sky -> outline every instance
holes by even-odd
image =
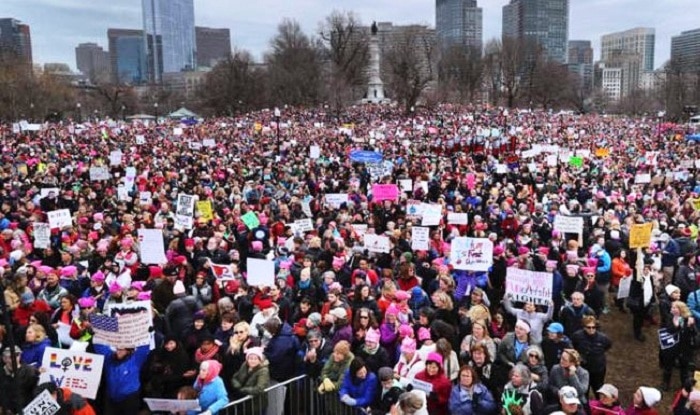
[[[369,24],[373,21],[389,21],[395,24],[420,24],[435,25],[435,0],[255,0],[250,2],[235,0],[195,0],[195,25],[231,29],[232,47],[250,50],[257,59],[261,59],[281,20],[287,18],[296,19],[308,34],[318,34],[320,22],[334,10],[355,12],[363,23]],[[107,28],[142,28],[141,0],[0,0],[0,17],[13,17],[30,25],[35,63],[59,62],[66,63],[75,70],[75,48],[79,43],[95,42],[107,49]],[[669,58],[671,37],[683,31],[699,28],[700,22],[697,17],[697,0],[570,0],[569,40],[591,40],[596,58],[600,55],[600,35],[640,27],[652,27],[656,29],[655,68],[661,67]],[[510,0],[479,0],[478,5],[483,8],[484,43],[490,39],[500,37],[502,8]]]

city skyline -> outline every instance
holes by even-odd
[[[278,0],[261,0],[254,3],[223,5],[217,0],[195,0],[195,25],[230,29],[232,46],[251,51],[256,59],[261,59],[281,20],[286,17],[298,20],[306,34],[316,34],[321,20],[333,10],[353,10],[366,25],[374,21],[385,21],[397,24],[427,24],[435,28],[435,0],[404,0],[400,8],[391,0],[356,0],[352,9],[347,9],[347,2],[339,0],[297,0],[293,2],[282,2]],[[94,0],[87,4],[79,0],[4,0],[3,17],[11,17],[31,26],[34,62],[42,64],[53,62],[68,63],[72,69],[76,69],[74,51],[77,44],[91,42],[107,47],[107,28],[142,29],[141,0]],[[641,26],[656,28],[655,64],[657,68],[670,58],[671,37],[698,27],[697,20],[691,12],[694,0],[669,0],[660,5],[658,1],[640,8],[637,0],[570,0],[570,6],[568,39],[591,40],[597,61],[600,57],[600,41],[602,35]],[[483,10],[483,44],[494,38],[500,38],[502,10],[509,0],[481,0],[477,3]]]

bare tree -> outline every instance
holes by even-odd
[[[272,104],[277,105],[287,104],[292,105],[313,105],[321,102],[321,79],[320,58],[321,54],[317,44],[310,39],[301,29],[299,23],[293,20],[285,19],[278,25],[278,34],[270,41],[271,51],[264,57],[268,67],[269,83],[269,93]]]
[[[231,56],[217,64],[207,76],[203,87],[199,92],[205,112],[212,114],[232,116],[247,109],[256,108],[262,106],[264,98],[265,78],[255,67],[252,56],[247,50],[236,50]]]
[[[565,65],[552,61],[546,61],[536,66],[532,78],[532,84],[531,95],[532,99],[544,109],[549,109],[553,107],[562,105],[568,102],[572,102],[575,88],[574,83],[576,80],[569,72]]]
[[[325,63],[325,82],[327,90],[327,95],[334,111],[338,114],[344,106],[361,98],[367,82],[367,66],[369,61],[368,34],[358,17],[353,12],[344,12],[334,11],[321,23],[319,32],[322,48],[322,56]]]
[[[417,103],[421,95],[436,78],[436,70],[434,66],[436,58],[436,41],[434,36],[423,27],[419,26],[414,26],[396,34],[394,46],[385,53],[382,70],[387,81],[387,85],[394,98],[404,109],[408,113],[413,106]]]
[[[462,45],[454,45],[447,48],[443,54],[438,67],[440,86],[444,91],[453,91],[457,98],[458,102],[463,103],[473,102],[475,96],[479,91],[481,84],[484,71],[484,63],[481,58],[481,51],[475,48]],[[448,93],[447,96],[452,95]]]
[[[487,42],[483,59],[483,82],[484,88],[488,94],[489,102],[492,106],[497,106],[500,100],[502,93],[503,74],[501,60],[502,42],[498,39],[492,39]]]

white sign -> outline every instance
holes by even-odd
[[[246,281],[249,286],[264,286],[269,287],[274,285],[275,278],[274,261],[254,258],[247,258],[247,276]]]
[[[413,188],[413,183],[412,179],[399,179],[399,184],[401,192],[412,192]]]
[[[65,387],[85,398],[90,399],[95,399],[99,388],[103,368],[104,356],[85,352],[48,347],[44,351],[41,368],[45,370],[41,372],[39,383],[48,382],[53,382],[59,387]]]
[[[143,191],[139,193],[139,200],[140,204],[151,204],[152,200],[152,193],[149,191]]]
[[[623,299],[629,297],[630,290],[631,286],[632,278],[631,276],[629,277],[625,277],[620,280],[619,287],[617,295],[617,299]]]
[[[121,162],[123,154],[120,150],[110,152],[109,160],[110,158],[110,166],[117,166],[121,165]]]
[[[340,208],[343,203],[347,203],[348,201],[348,195],[346,194],[326,194],[325,196],[325,200],[328,205],[332,207],[337,209]]]
[[[411,238],[411,248],[414,250],[429,250],[429,233],[430,229],[427,227],[420,227],[414,226],[411,230],[412,233]]]
[[[194,195],[178,194],[177,205],[175,219],[176,225],[182,226],[186,229],[191,229],[193,226],[194,204]]]
[[[113,327],[108,324],[99,324],[94,321],[95,316],[91,316],[90,320],[94,331],[93,343],[107,345],[117,348],[133,348],[145,345],[151,345],[151,350],[153,347],[152,340],[154,334],[150,331],[153,325],[152,322],[151,305],[150,301],[136,301],[128,303],[113,303],[109,307],[105,307],[104,314],[99,318],[117,318],[117,327]]]
[[[578,234],[582,233],[584,221],[582,217],[576,217],[560,215],[556,215],[554,222],[554,229],[562,233],[571,233]]]
[[[175,127],[174,129],[173,127],[173,135],[176,136],[181,136],[183,133],[183,128],[179,127]]]
[[[448,224],[467,225],[468,223],[468,217],[467,213],[461,213],[449,212],[447,216]]]
[[[202,148],[202,143],[198,142],[189,142],[188,145],[189,148],[193,150],[201,150]]]
[[[135,140],[137,145],[141,145],[145,144],[145,137],[142,135],[136,135]]]
[[[498,174],[505,174],[508,172],[508,168],[507,164],[496,164],[495,167],[495,172]]]
[[[364,234],[364,245],[366,249],[370,252],[383,253],[390,253],[390,241],[389,237],[372,234]]]
[[[434,226],[439,225],[440,221],[442,217],[442,206],[438,204],[427,204],[423,203],[422,219],[421,226]]]
[[[52,229],[57,228],[61,229],[67,226],[72,226],[72,218],[69,209],[60,209],[56,210],[47,212],[48,220],[49,225]]]
[[[48,223],[34,222],[33,226],[34,248],[45,249],[49,247],[50,245],[51,228]]]
[[[158,412],[177,413],[191,411],[199,411],[201,410],[198,399],[186,400],[171,399],[149,398],[143,398],[151,412]]]
[[[475,271],[488,271],[492,264],[493,260],[493,242],[486,238],[479,238],[457,237],[452,240],[450,252],[450,263],[455,269]]]
[[[312,221],[308,218],[304,219],[297,220],[293,223],[298,231],[303,232],[313,231],[314,229]]]
[[[22,413],[25,415],[52,415],[56,413],[61,409],[59,405],[56,401],[48,391],[49,390],[45,390],[36,397],[23,409]],[[4,393],[8,393],[7,391]]]
[[[368,224],[352,224],[351,226],[357,235],[362,238],[366,233],[368,228]]]
[[[139,256],[142,263],[147,264],[165,264],[167,261],[165,253],[163,233],[162,229],[147,229],[139,228],[138,232],[139,250],[140,248]]]
[[[547,155],[546,160],[547,166],[552,167],[556,167],[558,163],[558,158],[556,154],[552,154],[554,155]]]
[[[643,184],[650,183],[651,181],[651,175],[647,173],[645,174],[637,174],[635,177],[635,183],[638,184]]]
[[[90,181],[98,181],[109,180],[111,177],[109,170],[106,166],[97,166],[93,167],[90,167],[89,171]]]
[[[506,275],[506,294],[512,296],[513,301],[526,303],[529,302],[539,305],[549,305],[552,300],[552,284],[553,278],[551,273],[530,271],[518,268],[508,267]]]
[[[208,138],[202,140],[202,145],[205,147],[211,148],[216,147],[216,142],[214,139]]]
[[[40,189],[40,199],[42,199],[46,197],[51,193],[53,192],[55,197],[57,197],[60,192],[60,189],[58,188],[44,188]]]
[[[316,159],[320,158],[320,147],[316,145],[312,145],[311,147],[310,145],[310,153],[309,157],[312,159]]]
[[[303,214],[304,213],[308,218],[312,218],[313,216],[310,205],[310,201],[305,200],[301,202]]]
[[[412,385],[414,389],[422,391],[426,393],[426,394],[430,394],[433,390],[433,386],[432,383],[424,381],[419,380],[414,378],[410,382]]]

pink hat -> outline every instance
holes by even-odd
[[[513,257],[509,258],[508,258],[506,262],[507,266],[511,266],[517,263],[517,258]]]
[[[345,260],[341,257],[334,256],[332,262],[332,266],[335,268],[340,268],[345,264]]]
[[[105,274],[100,271],[98,271],[91,275],[91,280],[97,282],[103,282],[105,279]]]
[[[555,260],[547,260],[545,266],[548,268],[556,268],[557,264],[557,261]]]
[[[588,267],[597,267],[598,265],[598,259],[596,258],[589,258],[588,257],[587,262]]]
[[[120,245],[123,247],[129,248],[133,246],[133,239],[129,238],[125,238],[120,241]]]
[[[505,251],[503,247],[499,245],[498,245],[493,248],[493,255],[496,256],[502,255],[504,252]]]
[[[413,335],[413,329],[407,324],[401,324],[399,328],[399,335],[405,338],[414,336]]]
[[[430,362],[434,362],[438,364],[440,366],[442,366],[443,362],[443,358],[441,354],[434,352],[432,352],[428,354],[426,359],[426,363]]]
[[[576,265],[571,264],[567,265],[566,264],[566,269],[567,273],[574,274],[575,274],[578,272],[578,268],[580,268]]]
[[[394,297],[397,301],[404,301],[410,299],[411,295],[407,292],[403,290],[399,290],[395,292]]]
[[[258,252],[262,251],[263,247],[263,245],[261,241],[253,241],[251,244],[252,250],[256,252]]]
[[[524,246],[520,246],[517,251],[518,253],[518,255],[526,255],[530,253],[530,249]]]
[[[93,220],[96,222],[100,222],[104,220],[104,216],[103,213],[97,213],[93,214]]]
[[[60,271],[60,276],[63,277],[69,277],[74,275],[77,271],[77,267],[75,266],[69,265],[71,266],[62,267]]]
[[[418,340],[421,341],[428,340],[432,338],[431,335],[430,330],[424,327],[421,327],[418,331]]]
[[[545,256],[549,255],[550,251],[549,247],[538,247],[537,252],[538,250],[538,253]]]
[[[375,330],[371,328],[366,332],[365,337],[365,341],[368,342],[379,343],[380,338],[380,334],[378,330]]]
[[[142,301],[150,301],[151,299],[151,291],[146,291],[142,292],[139,292],[136,297],[137,300]]]
[[[392,316],[397,316],[399,312],[399,310],[395,303],[393,303],[389,305],[385,313],[385,316],[394,315]]]
[[[53,272],[53,268],[49,266],[43,265],[39,267],[38,266],[37,270],[42,273],[47,274],[51,272]]]
[[[92,297],[84,297],[79,299],[78,300],[78,305],[82,308],[87,308],[94,307],[96,303],[95,299]]]
[[[38,268],[42,265],[42,261],[41,260],[38,260],[30,262],[30,265],[34,267],[34,268]]]
[[[292,259],[288,261],[281,261],[280,264],[280,269],[283,269],[290,270],[293,263]]]
[[[414,353],[416,350],[416,341],[409,337],[407,337],[402,340],[400,351],[406,353]]]
[[[111,294],[115,294],[121,292],[122,288],[115,280],[109,287],[109,293]]]
[[[134,289],[140,292],[144,290],[143,289],[145,285],[145,281],[133,281],[130,286],[131,289]]]
[[[583,274],[586,275],[595,275],[596,271],[597,270],[593,267],[582,267],[581,269]]]
[[[9,265],[9,262],[4,258],[0,258],[0,267],[4,267]]]
[[[251,347],[245,350],[246,359],[249,356],[257,356],[260,360],[264,360],[264,352],[262,347]]]

